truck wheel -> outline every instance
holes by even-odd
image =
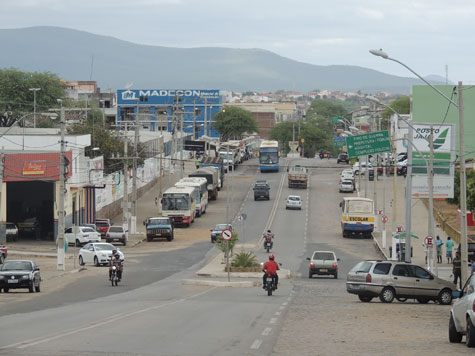
[[[171,236],[169,236],[167,237],[167,241],[172,241],[174,238],[172,234]]]
[[[149,242],[153,240],[153,238],[149,236],[147,236],[147,241]]]

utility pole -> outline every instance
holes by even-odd
[[[37,120],[36,113],[36,92],[42,89],[40,88],[31,88],[28,90],[33,91],[34,95],[34,128],[36,128],[36,118]]]
[[[406,206],[405,219],[406,223],[405,246],[405,262],[411,263],[411,233],[412,193],[412,144],[408,145],[407,155],[408,155],[406,183]],[[408,128],[408,139],[413,143],[413,129],[411,124]],[[402,246],[401,242],[402,240],[400,236],[399,240],[400,244],[400,251],[402,252],[401,248]],[[396,174],[396,172],[393,173]]]
[[[133,183],[132,192],[132,210],[131,223],[130,232],[135,235],[137,224],[136,226],[137,214],[137,168],[138,150],[139,134],[140,124],[139,126],[136,118],[134,136],[134,145],[133,168],[133,180],[132,185]],[[138,110],[138,105],[137,108]]]
[[[208,144],[207,129],[208,125],[207,120],[207,96],[205,96],[204,101],[204,127],[205,145],[205,153],[209,152],[208,151]]]
[[[161,214],[162,209],[161,208],[161,200],[163,189],[162,182],[163,170],[164,148],[164,144],[163,133],[159,139],[159,146],[160,144],[159,153],[159,195],[157,199],[157,204],[159,207],[159,211]]]
[[[433,208],[434,210],[433,201],[433,191],[434,169],[433,161],[434,157],[433,132],[433,125],[430,125],[430,130],[429,141],[430,151],[429,172],[427,172],[429,180],[428,185],[429,183],[429,204],[428,235],[432,237],[433,241],[435,241],[435,235],[434,219]],[[437,253],[433,253],[433,247],[428,247],[427,250],[428,255],[427,258],[428,265],[428,269],[432,271],[433,269],[432,257],[436,258]],[[434,265],[437,266],[437,261]]]
[[[226,184],[226,223],[229,224],[229,196],[230,198],[229,190],[228,186]],[[228,180],[230,172],[229,173],[230,168],[229,159],[229,145],[227,146],[226,161],[226,173],[225,171],[226,177],[226,181]]]
[[[467,268],[468,264],[467,225],[467,220],[466,213],[467,209],[466,196],[466,175],[465,158],[464,135],[464,120],[463,97],[463,89],[462,82],[459,80],[458,85],[459,98],[458,96],[459,120],[459,137],[460,181],[460,199],[461,221],[461,238],[460,242],[461,250],[461,279],[464,284],[469,275]]]
[[[184,178],[184,132],[185,134],[184,127],[184,106],[180,111],[180,160],[181,169],[180,174],[180,178]]]
[[[59,192],[58,196],[59,200],[58,209],[58,223],[57,246],[57,270],[65,271],[65,242],[64,238],[65,224],[65,206],[64,202],[65,194],[65,119],[64,110],[61,99],[58,99],[61,108],[60,117],[60,157],[59,188]]]
[[[3,184],[4,166],[5,156],[4,151],[4,147],[2,147],[0,161],[0,217],[1,217],[2,196]],[[0,239],[0,243],[5,243],[6,241],[6,226],[4,221],[0,218]]]
[[[129,195],[128,188],[128,143],[127,136],[125,136],[124,139],[124,178],[123,201],[123,226],[126,231],[128,230],[129,226],[129,206],[128,193]],[[127,132],[128,126],[127,128],[127,123],[125,123],[125,132]]]

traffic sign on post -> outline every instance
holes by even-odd
[[[228,241],[230,241],[231,240],[233,236],[233,232],[231,230],[227,229],[226,229],[222,231],[221,235],[223,240]]]
[[[426,236],[425,240],[424,241],[425,245],[428,247],[432,247],[433,245],[433,237],[429,236]]]
[[[388,219],[388,217],[384,215],[381,217],[381,219],[383,223],[387,223]]]
[[[391,151],[391,143],[388,131],[386,130],[384,131],[372,132],[370,133],[346,137],[346,142],[348,151],[348,155],[350,158],[355,157],[381,153]]]

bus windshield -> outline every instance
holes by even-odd
[[[265,164],[273,164],[278,163],[278,152],[261,152],[260,155],[260,163]]]
[[[373,205],[372,201],[354,200],[350,200],[346,203],[348,203],[348,210],[347,208],[348,213],[373,213]]]
[[[188,210],[190,207],[190,199],[188,194],[177,193],[175,194],[164,194],[162,200],[162,206],[163,210]]]

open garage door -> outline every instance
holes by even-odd
[[[55,182],[30,181],[28,182],[7,182],[7,221],[16,223],[19,229],[19,239],[31,239],[54,240],[54,192]]]

